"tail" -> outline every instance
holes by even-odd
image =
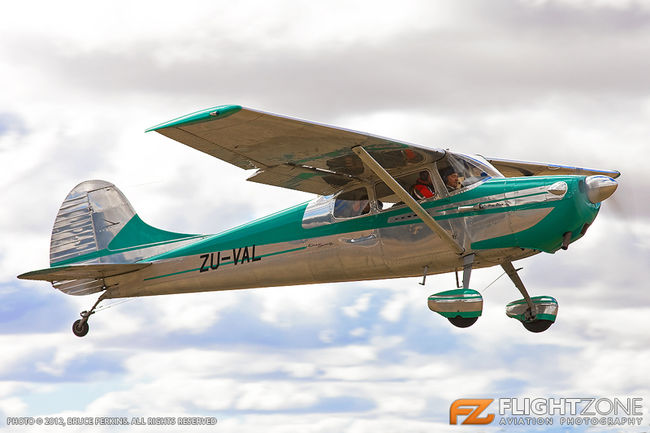
[[[54,287],[67,293],[78,295],[98,292],[105,288],[103,278],[135,271],[149,264],[141,262],[148,257],[165,252],[201,238],[203,236],[170,232],[155,228],[142,221],[126,198],[116,186],[108,182],[99,180],[90,180],[77,185],[66,197],[56,217],[52,233],[50,247],[50,268],[23,274],[18,278],[51,281]]]

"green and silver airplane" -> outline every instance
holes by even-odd
[[[482,294],[470,288],[471,269],[501,265],[523,297],[506,305],[506,314],[520,321],[531,332],[542,332],[556,321],[558,301],[549,296],[530,297],[512,262],[543,252],[553,253],[582,237],[599,212],[600,203],[616,191],[619,172],[549,164],[488,158],[426,147],[364,133],[291,118],[234,105],[223,105],[193,113],[147,129],[161,134],[241,168],[255,171],[247,180],[317,194],[315,199],[215,235],[182,234],[158,229],[143,222],[119,189],[109,182],[91,179],[76,186],[66,197],[55,220],[50,247],[50,268],[24,273],[17,278],[50,281],[55,288],[69,295],[101,294],[92,307],[73,323],[73,334],[82,337],[89,331],[88,320],[102,300],[168,294],[422,276],[424,285],[427,275],[456,272],[456,288],[429,296],[428,307],[459,327],[470,327],[482,313]]]

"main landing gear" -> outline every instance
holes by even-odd
[[[430,309],[446,318],[456,327],[465,328],[474,324],[482,314],[483,300],[481,295],[478,291],[470,289],[469,285],[474,258],[474,253],[463,257],[463,274],[462,289],[457,281],[458,289],[441,292],[429,296],[428,305]],[[511,262],[507,261],[501,265],[523,297],[506,305],[506,316],[519,320],[528,331],[536,333],[545,331],[555,322],[558,310],[558,304],[556,300],[549,296],[530,297],[524,285]]]
[[[475,257],[473,253],[463,257],[463,281],[462,288],[442,292],[431,295],[428,299],[428,305],[430,309],[446,318],[455,326],[461,328],[466,328],[474,324],[482,314],[483,301],[480,293],[469,288],[472,267]]]
[[[85,310],[80,313],[81,317],[82,318],[75,321],[72,326],[72,330],[75,335],[79,337],[84,337],[88,333],[89,329],[88,321],[90,316],[95,313],[95,310],[100,302],[106,297],[106,292],[101,295],[89,311],[85,311]]]
[[[507,261],[501,265],[524,298],[509,303],[506,307],[506,312],[507,316],[519,320],[528,331],[538,333],[545,331],[555,322],[558,310],[558,303],[553,297],[545,296],[530,297],[523,283],[517,273],[511,262]]]

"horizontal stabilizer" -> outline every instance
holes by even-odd
[[[18,276],[19,279],[48,281],[52,282],[57,281],[85,279],[100,279],[124,274],[136,271],[145,268],[152,263],[132,263],[130,264],[103,264],[73,265],[48,268],[25,273]]]

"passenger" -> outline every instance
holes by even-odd
[[[367,195],[363,195],[360,200],[355,201],[355,202],[354,206],[358,213],[355,215],[362,215],[366,214],[370,212],[370,203]],[[357,211],[360,210],[360,212]]]
[[[370,209],[370,204],[367,195],[363,195],[360,199],[338,199],[335,204],[334,216],[340,218],[347,218],[362,215],[369,213]]]
[[[411,189],[411,195],[417,200],[422,200],[426,198],[432,198],[435,194],[429,171],[424,170],[419,173],[419,176],[416,182]]]

